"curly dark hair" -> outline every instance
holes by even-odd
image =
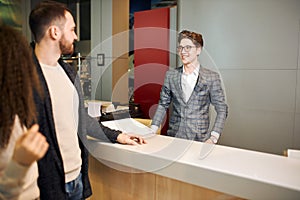
[[[191,40],[192,40],[192,41],[197,47],[201,47],[202,48],[204,44],[203,39],[201,34],[195,32],[187,31],[189,30],[184,30],[180,32],[178,36],[178,42],[179,44],[181,40],[185,38],[187,38]]]
[[[16,115],[19,117],[21,126],[29,127],[32,123],[36,121],[36,112],[33,95],[33,90],[36,90],[37,94],[41,95],[42,94],[38,77],[33,60],[31,50],[27,41],[21,34],[20,32],[6,25],[1,25],[0,28],[0,90],[1,97],[0,104],[0,148],[5,148],[9,141]]]

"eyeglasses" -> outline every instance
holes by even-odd
[[[189,51],[193,48],[196,48],[196,46],[193,46],[188,45],[184,46],[179,46],[178,45],[177,50],[180,54],[184,48],[185,52],[191,52]]]

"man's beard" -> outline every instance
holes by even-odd
[[[64,37],[64,35],[59,42],[59,46],[61,51],[63,55],[68,55],[73,54],[74,50],[74,48],[73,43],[68,44]]]

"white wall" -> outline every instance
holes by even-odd
[[[300,1],[295,0],[189,0],[179,0],[178,6],[179,12],[179,30],[187,29],[202,33],[205,41],[205,48],[217,66],[224,82],[229,108],[229,115],[220,144],[280,154],[287,148],[300,148],[300,80],[299,53]],[[206,58],[200,58],[206,62]]]

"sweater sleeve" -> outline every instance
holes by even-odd
[[[85,108],[84,107],[84,102],[82,90],[80,80],[77,75],[76,79],[73,77],[75,79],[74,82],[75,87],[78,93],[79,99],[79,107],[80,117],[82,117],[81,122],[82,124],[78,125],[84,128],[85,129],[83,133],[94,138],[107,142],[117,142],[117,138],[121,131],[115,130],[109,129],[111,128],[106,127],[97,121],[98,120],[89,116]],[[70,76],[72,76],[72,73],[73,72],[68,71],[69,68],[67,67],[63,64],[62,66],[67,70]],[[74,75],[76,76],[76,71],[75,74],[73,74]]]
[[[114,130],[107,127],[98,122],[96,119],[91,117],[87,114],[86,113],[87,125],[87,135],[88,135],[97,139],[98,139],[109,142],[117,142],[117,137],[122,132],[118,130]]]
[[[24,178],[30,166],[23,166],[17,163],[13,160],[11,160],[8,164],[0,173],[0,199],[14,199],[18,197],[21,193],[25,182],[24,183]]]

